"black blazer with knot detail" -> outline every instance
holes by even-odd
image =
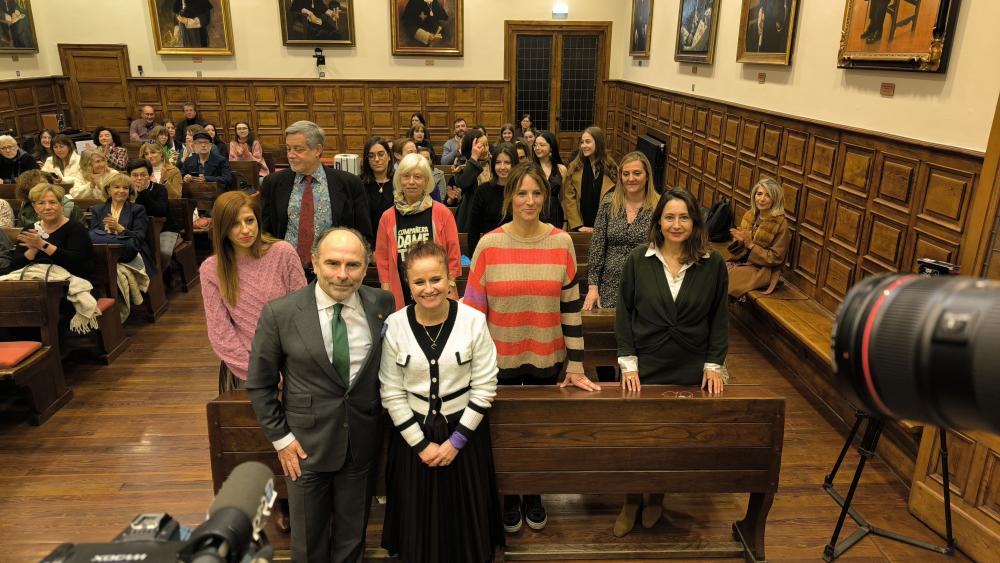
[[[353,228],[360,232],[370,244],[374,243],[373,228],[370,217],[367,196],[360,178],[352,174],[324,165],[331,206],[333,226],[343,226]],[[290,169],[267,175],[260,188],[261,202],[263,208],[262,225],[263,230],[280,239],[284,239],[288,225],[288,205],[293,188],[296,173]]]
[[[378,452],[382,438],[382,409],[379,388],[379,372],[384,321],[395,309],[395,300],[390,292],[365,286],[357,289],[370,328],[372,345],[355,379],[347,389],[327,356],[327,344],[323,341],[316,301],[314,284],[266,304],[262,311],[252,346],[246,387],[259,423],[268,439],[274,443],[292,432],[308,456],[301,464],[303,469],[318,472],[336,472],[345,464],[349,444],[353,461],[362,465],[372,460]],[[279,400],[278,381],[284,374],[283,399]]]

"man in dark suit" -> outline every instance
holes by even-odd
[[[263,182],[260,191],[263,210],[262,227],[264,231],[291,244],[297,251],[309,278],[313,275],[310,252],[315,235],[332,226],[346,226],[359,231],[370,245],[373,241],[373,233],[365,191],[361,179],[352,174],[322,165],[321,159],[325,137],[323,130],[317,124],[307,121],[298,121],[285,130],[285,143],[290,169],[268,175]]]
[[[211,136],[205,132],[200,132],[193,135],[193,143],[194,153],[183,162],[181,170],[184,182],[214,182],[222,186],[223,190],[227,189],[232,181],[232,177],[228,159],[218,154],[212,154],[213,141]]]
[[[362,563],[363,555],[374,459],[380,450],[382,411],[379,388],[382,329],[385,318],[395,310],[392,293],[361,285],[368,265],[368,245],[357,231],[337,226],[322,233],[311,255],[317,278],[314,284],[264,305],[252,345],[246,387],[260,425],[277,450],[288,486],[293,562]],[[283,374],[283,396],[279,399],[279,383]],[[331,539],[331,508],[335,525]]]

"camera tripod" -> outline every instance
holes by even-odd
[[[842,509],[830,541],[824,548],[823,559],[827,562],[837,558],[859,541],[870,534],[882,537],[946,555],[953,555],[955,551],[955,542],[952,532],[947,445],[946,434],[943,430],[939,431],[941,468],[943,484],[944,511],[946,531],[946,546],[937,546],[873,526],[858,513],[851,505],[866,463],[874,454],[886,420],[859,410],[856,414],[856,419],[831,473],[825,477],[823,487]],[[858,449],[861,456],[845,500],[833,487],[835,477],[864,419],[868,420],[864,434]],[[860,528],[841,542],[837,542],[848,514]]]

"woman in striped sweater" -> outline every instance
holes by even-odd
[[[556,384],[565,366],[566,375],[560,386],[572,385],[587,390],[600,390],[582,371],[583,347],[580,294],[576,279],[577,266],[573,242],[567,233],[540,220],[540,214],[548,203],[549,187],[540,166],[531,162],[520,163],[509,175],[505,190],[503,212],[512,216],[512,221],[484,235],[476,247],[463,302],[485,313],[489,329],[497,349],[498,383],[502,385],[535,385]],[[547,521],[545,510],[538,495],[525,495],[523,506],[518,496],[504,496],[504,530],[513,533],[522,527],[522,510],[530,528],[537,530],[543,529]]]

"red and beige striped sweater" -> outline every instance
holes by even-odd
[[[567,371],[583,374],[583,345],[579,288],[575,279],[577,266],[573,241],[567,233],[554,227],[534,238],[522,238],[507,231],[505,225],[484,235],[475,249],[463,302],[483,312],[496,347],[500,382],[516,377],[547,379],[559,375],[565,362]]]

